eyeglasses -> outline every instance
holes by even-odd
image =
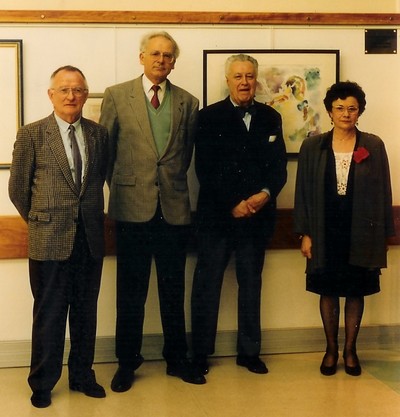
[[[347,114],[352,114],[350,115],[357,113],[359,110],[359,108],[354,106],[345,107],[343,106],[333,106],[333,108],[337,113],[342,114],[346,111],[349,113]]]
[[[150,56],[154,61],[158,61],[164,59],[167,63],[171,63],[175,60],[175,56],[171,53],[163,53],[159,51],[152,51],[150,52],[149,53]]]
[[[79,87],[75,87],[71,88],[67,87],[62,87],[64,88],[52,89],[57,93],[64,97],[68,96],[70,92],[76,97],[81,97],[88,92],[88,89],[86,89]]]

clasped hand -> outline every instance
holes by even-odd
[[[234,218],[247,218],[252,216],[258,212],[269,200],[269,194],[264,191],[260,192],[251,196],[246,200],[242,200],[239,204],[232,209],[231,213]]]

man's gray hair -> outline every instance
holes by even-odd
[[[225,65],[225,73],[226,77],[229,74],[230,68],[232,64],[233,63],[237,61],[244,62],[248,61],[253,64],[255,71],[256,77],[258,74],[258,62],[256,59],[249,55],[245,54],[235,54],[237,55],[233,55],[228,58],[227,59]]]
[[[59,72],[63,71],[74,72],[78,72],[82,77],[84,82],[85,88],[88,88],[88,86],[86,78],[82,71],[78,68],[74,66],[70,65],[67,65],[60,67],[53,72],[50,77],[50,86],[54,85],[53,84],[54,79]]]
[[[173,48],[173,54],[175,58],[175,60],[179,57],[180,51],[179,47],[177,43],[174,39],[168,32],[164,31],[155,31],[147,34],[142,37],[140,45],[140,52],[146,52],[147,46],[150,40],[156,37],[163,37],[172,42]]]

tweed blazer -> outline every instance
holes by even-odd
[[[72,252],[77,227],[79,210],[92,256],[96,258],[104,257],[104,206],[103,189],[106,175],[107,161],[107,132],[105,128],[85,118],[80,118],[85,142],[87,157],[86,169],[80,192],[76,189],[60,132],[54,114],[23,127],[18,131],[14,149],[9,184],[9,197],[24,220],[28,223],[29,249],[29,258],[37,260],[66,260]]]
[[[229,97],[202,109],[200,113],[195,145],[195,166],[200,185],[197,213],[199,228],[226,231],[228,226],[237,223],[246,223],[245,227],[253,235],[256,229],[267,238],[272,234],[273,230],[276,205],[276,199],[287,180],[286,166],[287,162],[286,151],[283,137],[281,115],[271,107],[258,102],[254,103],[255,112],[252,116],[249,132],[238,111],[233,105]],[[254,216],[245,221],[232,221],[231,211],[237,204],[262,190],[268,188],[271,198],[267,205]]]
[[[187,173],[192,157],[194,142],[194,135],[197,122],[199,102],[196,98],[184,90],[168,82],[170,88],[172,112],[171,129],[166,147],[162,154],[158,154],[149,119],[145,95],[142,84],[142,77],[110,87],[105,90],[100,119],[100,123],[107,128],[110,140],[110,161],[107,178],[110,186],[109,216],[117,221],[136,222],[147,222],[154,216],[159,200],[165,221],[173,225],[189,224],[191,220]]]
[[[366,149],[369,154],[367,158],[354,165],[353,199],[350,254],[349,263],[353,265],[370,268],[377,268],[386,267],[386,239],[395,234],[392,209],[392,198],[389,166],[384,144],[380,138],[372,134],[357,131],[357,138],[358,146]],[[323,134],[306,139],[303,143],[300,150],[296,183],[294,213],[294,227],[296,233],[309,235],[312,239],[312,258],[307,260],[307,272],[311,273],[319,270],[325,266],[325,173],[327,165],[327,154],[331,149],[330,145],[332,136],[331,131]]]

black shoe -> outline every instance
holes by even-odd
[[[207,356],[203,356],[201,355],[197,356],[197,354],[193,359],[193,365],[204,375],[208,374],[209,370],[209,364],[207,360]]]
[[[328,353],[325,353],[324,357],[321,364],[320,369],[321,374],[325,376],[331,376],[335,374],[337,369],[338,354],[334,355],[334,361],[333,365],[329,366],[325,365],[325,361],[327,358]]]
[[[90,397],[97,398],[102,398],[106,397],[106,394],[104,388],[96,382],[94,371],[92,371],[87,378],[81,381],[76,381],[70,380],[69,386],[71,390],[81,392]]]
[[[252,357],[242,356],[238,355],[236,361],[237,365],[245,367],[251,372],[259,374],[267,374],[268,370],[264,362],[259,359],[261,358],[257,357]]]
[[[134,379],[134,370],[131,368],[120,366],[119,366],[112,380],[111,385],[111,389],[115,392],[125,392],[129,390],[132,386]]]
[[[343,354],[343,356],[345,364],[345,371],[348,375],[353,376],[357,376],[361,375],[362,371],[357,354],[356,353],[352,353],[352,354],[354,357],[355,366],[349,366],[346,362],[346,358],[347,360],[346,354]]]
[[[185,382],[193,384],[205,384],[206,380],[204,376],[197,367],[192,364],[187,360],[183,360],[179,361],[173,362],[168,362],[166,371],[167,375],[179,377]]]
[[[41,408],[45,408],[51,405],[51,391],[47,390],[36,390],[38,391],[34,391],[31,397],[31,402],[34,407]]]
[[[134,371],[136,370],[143,364],[144,360],[143,356],[140,354],[135,354],[132,361],[129,362],[129,364],[126,364],[122,362],[120,362],[120,366],[121,366],[133,369]]]

